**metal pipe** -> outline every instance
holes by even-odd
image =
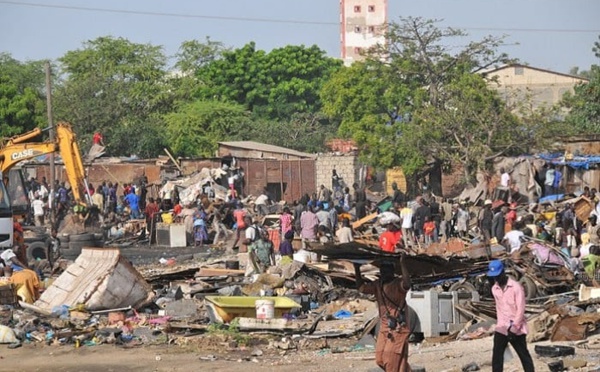
[[[46,91],[47,113],[49,132],[50,141],[54,143],[55,141],[55,131],[53,122],[52,101],[51,72],[51,66],[49,61],[46,61],[45,65],[46,85]],[[50,173],[49,177],[50,187],[49,193],[50,195],[48,208],[50,208],[51,212],[51,221],[53,226],[56,219],[56,211],[53,207],[53,203],[55,195],[55,155],[53,151],[50,155]]]
[[[530,301],[542,299],[546,299],[548,298],[564,296],[573,294],[577,294],[580,292],[578,291],[569,291],[571,292],[567,292],[556,294],[545,296],[533,298]]]

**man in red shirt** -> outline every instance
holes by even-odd
[[[233,216],[236,223],[236,238],[233,244],[232,249],[236,247],[240,239],[242,232],[248,227],[245,220],[246,212],[243,208],[242,203],[238,203],[235,210],[233,212]],[[240,250],[244,252],[244,249]]]
[[[99,132],[95,132],[93,136],[93,143],[96,145],[104,146],[103,139],[103,137],[101,133]]]
[[[402,238],[402,234],[400,230],[397,226],[393,224],[388,224],[385,232],[380,235],[379,240],[379,247],[385,252],[394,253],[398,244]]]

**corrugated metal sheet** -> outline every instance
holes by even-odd
[[[298,158],[305,158],[309,159],[316,158],[316,155],[302,152],[282,147],[251,141],[235,141],[231,142],[219,142],[218,156],[231,156],[257,158],[277,158],[282,159],[282,156]]]
[[[400,167],[394,167],[386,171],[386,193],[389,195],[393,195],[392,183],[396,183],[399,190],[406,194],[407,190],[407,183],[405,175],[403,171]]]
[[[289,202],[297,200],[305,193],[311,194],[315,191],[316,159],[280,160],[237,158],[238,166],[244,169],[245,177],[243,191],[245,195],[259,195],[266,186],[276,187],[277,195],[281,195],[282,200]],[[136,181],[143,175],[147,176],[149,183],[160,183],[161,166],[149,161],[145,163],[117,163],[95,164],[87,168],[89,181],[95,186],[100,185],[102,181],[113,182],[117,181],[120,185]],[[212,159],[181,159],[181,165],[185,174],[192,174],[204,168],[221,168],[221,158]],[[41,180],[42,176],[49,179],[49,165],[35,165],[35,175]],[[57,167],[57,179],[61,181],[66,180],[63,170]],[[222,179],[222,185],[227,187],[227,179]]]
[[[300,198],[305,193],[312,194],[315,190],[315,160],[310,159],[304,160],[272,160],[244,159],[239,163],[245,169],[245,177],[244,194],[259,195],[265,187],[271,184],[278,184],[279,190],[282,199],[289,203]]]

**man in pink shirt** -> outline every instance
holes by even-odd
[[[496,304],[497,322],[494,337],[494,341],[492,363],[492,372],[503,372],[504,352],[509,342],[519,356],[524,372],[534,372],[534,365],[526,344],[527,324],[525,317],[525,305],[526,303],[524,289],[518,282],[508,277],[505,272],[503,262],[499,260],[494,260],[489,263],[487,276],[494,281],[492,291]]]
[[[319,224],[319,221],[316,215],[313,211],[311,207],[308,207],[307,210],[302,213],[300,218],[301,232],[300,234],[304,244],[307,241],[316,241],[317,237],[317,228]]]

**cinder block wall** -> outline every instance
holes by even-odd
[[[315,190],[317,190],[322,184],[331,190],[331,180],[332,170],[336,168],[337,174],[341,176],[348,187],[352,190],[352,184],[355,182],[359,183],[359,177],[361,164],[359,162],[357,156],[351,155],[322,154],[317,157],[316,164],[316,181]]]

